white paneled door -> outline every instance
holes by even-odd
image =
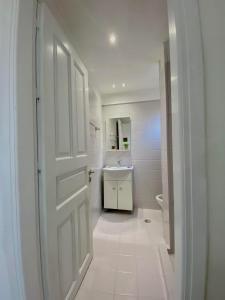
[[[90,217],[88,185],[88,149],[87,145],[88,129],[87,123],[88,85],[88,77],[86,69],[66,38],[59,25],[47,7],[43,3],[40,7],[39,37],[37,44],[39,75],[40,100],[38,106],[38,141],[40,177],[39,181],[40,199],[40,220],[43,278],[44,283],[45,299],[52,300],[69,300],[74,298],[92,258],[92,247],[90,225]]]

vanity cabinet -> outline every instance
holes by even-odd
[[[104,171],[104,208],[107,209],[112,209],[125,210],[132,211],[133,209],[133,175],[132,171],[115,172],[108,172]]]

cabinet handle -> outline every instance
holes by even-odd
[[[120,187],[119,190],[122,190],[122,187]]]
[[[116,190],[116,188],[114,187],[111,189]]]

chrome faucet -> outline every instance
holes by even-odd
[[[121,160],[118,160],[117,163],[120,167],[121,165]]]

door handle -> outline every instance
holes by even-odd
[[[88,172],[89,182],[90,184],[92,180],[92,174],[93,174],[96,172],[92,169],[91,168]]]

